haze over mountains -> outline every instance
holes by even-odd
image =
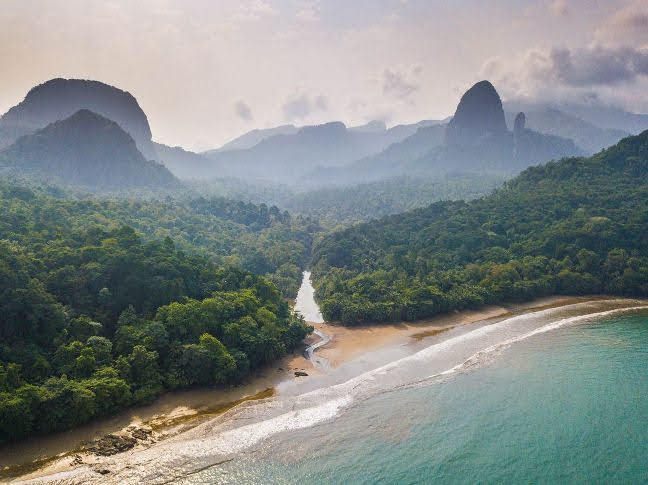
[[[151,130],[146,116],[136,100],[130,93],[98,81],[58,78],[50,80],[31,89],[22,102],[12,108],[0,118],[0,148],[9,145],[20,136],[31,133],[55,121],[65,119],[81,109],[87,109],[118,123],[135,141],[138,148],[147,159],[157,159],[151,139]]]
[[[147,117],[135,98],[127,92],[97,81],[56,78],[32,88],[23,100],[0,118],[0,144],[5,162],[15,170],[60,170],[52,175],[62,180],[90,186],[115,188],[123,181],[124,187],[148,185],[152,187],[174,183],[157,165],[143,162],[153,160],[162,163],[176,176],[184,179],[205,180],[217,178],[237,178],[258,184],[285,184],[306,188],[330,185],[348,185],[404,176],[435,177],[454,172],[473,173],[488,171],[511,174],[532,165],[567,156],[590,154],[648,126],[648,115],[638,115],[611,108],[564,105],[559,109],[548,104],[513,101],[503,104],[494,86],[488,80],[477,83],[462,96],[453,117],[437,121],[429,120],[388,128],[383,121],[372,121],[363,126],[348,127],[339,121],[313,126],[282,125],[274,128],[253,130],[216,149],[199,154],[153,141]],[[141,175],[123,178],[117,175],[92,182],[84,175],[90,167],[101,167],[101,173],[108,169],[111,149],[121,157],[112,168]],[[79,138],[70,137],[68,131],[77,119],[71,116],[81,109],[98,114],[87,127],[77,126]],[[69,118],[69,122],[17,143],[22,135],[33,135],[53,122]],[[110,119],[134,141],[135,148],[114,127],[98,126]],[[91,155],[82,140],[91,136],[99,146]],[[102,146],[112,137],[121,148]],[[53,149],[48,155],[42,150],[46,140]],[[142,177],[145,172],[150,174],[149,183]],[[111,136],[98,136],[102,129]],[[124,163],[134,165],[127,170]],[[43,157],[39,163],[34,157]]]
[[[138,149],[133,138],[116,123],[100,115],[83,108],[64,120],[56,121],[33,133],[21,137],[13,144],[0,152],[0,165],[16,173],[33,175],[40,179],[53,180],[68,185],[115,190],[128,188],[177,187],[181,184],[163,165],[153,161],[146,160]]]

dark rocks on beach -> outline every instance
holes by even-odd
[[[309,375],[305,372],[301,371],[295,371],[294,373],[295,377],[300,377],[307,376]]]
[[[105,456],[109,456],[126,451],[136,446],[138,442],[149,440],[152,436],[152,431],[149,427],[131,426],[126,429],[128,434],[124,433],[114,434],[108,434],[91,442],[84,447],[84,451],[87,451],[96,455]]]
[[[126,451],[134,447],[137,443],[137,439],[130,436],[112,434],[108,434],[92,442],[86,446],[86,450],[94,454],[102,456],[109,456]]]
[[[132,437],[136,439],[141,441],[149,439],[152,433],[151,429],[133,426],[126,429],[129,431]]]

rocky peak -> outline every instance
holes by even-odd
[[[454,116],[448,125],[446,133],[446,142],[452,144],[472,144],[486,137],[506,135],[507,131],[506,122],[501,100],[493,85],[488,81],[480,81],[470,88],[462,97],[459,103]]]

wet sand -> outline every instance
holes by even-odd
[[[79,454],[77,450],[82,442],[124,429],[131,424],[146,424],[155,430],[155,442],[174,436],[179,438],[185,432],[248,400],[267,398],[287,385],[301,386],[310,382],[315,387],[327,384],[324,368],[315,367],[303,355],[304,348],[320,339],[315,335],[310,335],[300,351],[261,371],[247,383],[241,386],[227,389],[199,389],[166,394],[149,406],[134,408],[112,419],[98,422],[70,431],[15,444],[0,450],[0,462],[3,466],[20,463],[24,465],[4,471],[2,479],[6,480],[19,475],[21,479],[29,479],[71,470],[80,465],[75,459],[79,455],[84,466],[102,463],[102,457]],[[514,314],[590,300],[603,300],[607,297],[586,298],[550,297],[519,305],[485,307],[479,310],[457,312],[421,321],[348,327],[327,323],[310,323],[318,330],[331,338],[330,342],[316,350],[316,355],[327,360],[333,372],[354,361],[398,347],[400,352],[407,351],[415,352],[417,348],[428,345],[430,339],[455,326],[487,321],[496,321]],[[308,377],[295,377],[294,371],[306,371]],[[153,443],[144,443],[135,448],[149,447]]]

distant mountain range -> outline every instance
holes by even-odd
[[[154,161],[146,160],[138,149],[134,139],[115,122],[83,108],[66,119],[54,122],[30,134],[22,136],[14,143],[0,152],[0,166],[11,172],[23,175],[29,175],[70,185],[93,189],[108,190],[119,190],[127,188],[152,188],[156,187],[175,188],[180,187],[180,183],[166,167]]]
[[[409,174],[436,175],[443,173],[495,171],[513,173],[533,164],[567,156],[581,155],[585,153],[569,139],[540,133],[527,129],[523,121],[512,132],[508,130],[501,100],[492,84],[486,80],[473,85],[462,97],[455,114],[449,123],[421,128],[413,135],[379,153],[340,167],[321,167],[308,174],[303,183],[314,183],[318,181],[335,184],[350,184]]]
[[[592,153],[648,126],[648,115],[633,114],[614,108],[562,104],[557,106],[520,100],[502,103],[494,87],[487,81],[479,82],[464,94],[453,117],[443,120],[429,120],[387,128],[383,121],[371,121],[365,125],[349,127],[340,122],[300,127],[288,125],[250,131],[214,150],[198,153],[153,142],[147,117],[134,97],[127,92],[97,81],[73,79],[53,79],[30,89],[24,100],[0,117],[0,149],[9,147],[25,135],[31,135],[54,122],[69,118],[80,110],[88,110],[114,122],[133,139],[143,159],[161,162],[176,176],[186,179],[203,179],[233,177],[261,183],[267,182],[311,186],[331,184],[351,184],[395,176],[420,174],[431,175],[452,171],[471,172],[487,170],[518,171],[530,165],[565,156]],[[68,138],[70,153],[74,152],[77,141]],[[514,127],[516,117],[524,121],[518,128]]]
[[[228,176],[287,183],[296,182],[307,173],[317,167],[338,167],[370,155],[379,153],[391,145],[414,133],[419,126],[436,123],[427,121],[416,125],[401,125],[391,129],[375,124],[348,129],[342,122],[333,122],[315,126],[306,126],[299,129],[296,133],[276,135],[264,139],[252,147],[244,150],[218,151],[203,154],[215,163],[211,171],[204,176]]]
[[[572,139],[576,145],[589,154],[595,153],[608,146],[615,144],[621,139],[634,133],[615,128],[602,128],[593,123],[568,112],[548,105],[523,103],[519,102],[504,103],[508,125],[512,126],[515,115],[519,112],[525,112],[527,126],[532,129],[541,133],[554,135]],[[648,117],[645,125],[648,129]]]

